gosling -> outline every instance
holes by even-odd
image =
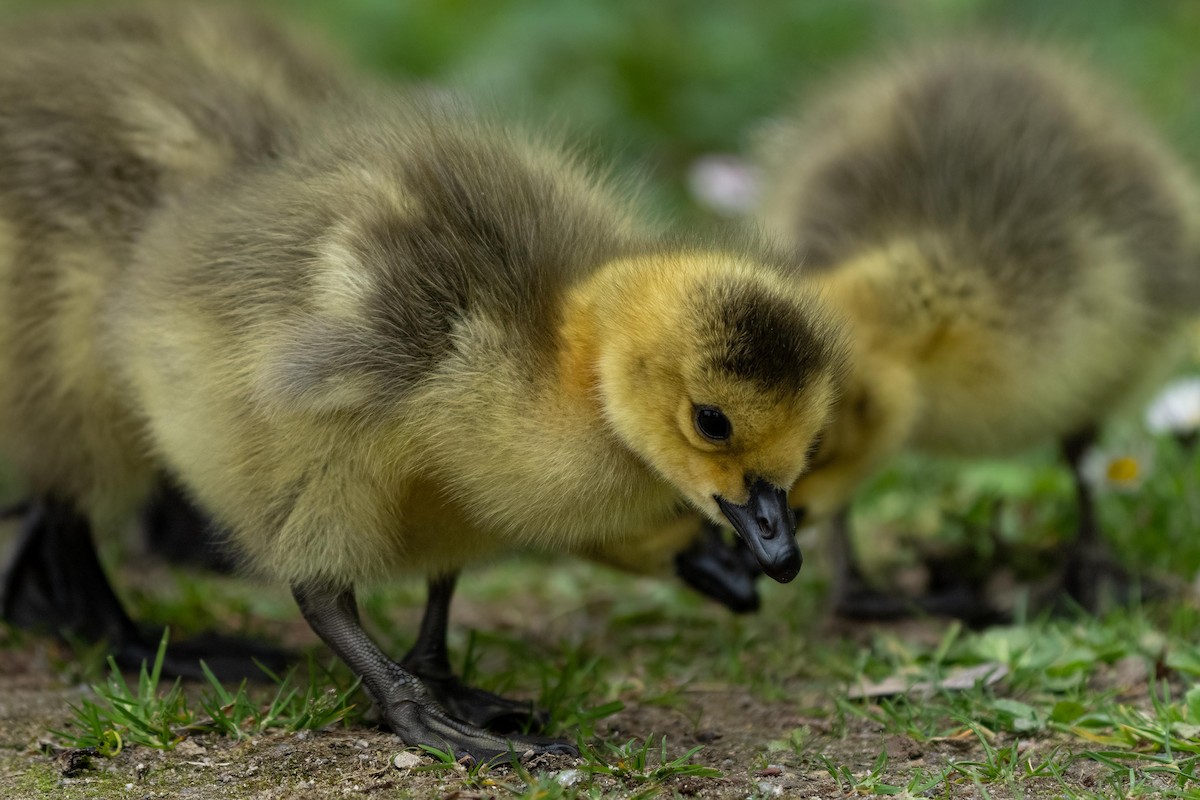
[[[185,11],[89,13],[21,31],[0,49],[0,308],[0,436],[33,498],[18,555],[61,576],[72,552],[92,552],[92,531],[133,516],[160,475],[169,475],[230,537],[241,558],[264,575],[287,582],[312,629],[351,667],[401,739],[487,760],[509,751],[574,752],[565,742],[495,733],[520,705],[463,685],[452,673],[445,652],[446,618],[457,572],[471,560],[516,547],[576,549],[669,521],[682,501],[740,531],[767,575],[790,581],[802,564],[786,494],[806,467],[806,449],[829,418],[843,347],[838,329],[788,263],[752,241],[715,246],[649,232],[619,193],[554,143],[480,117],[446,98],[346,86],[283,45],[297,63],[279,63],[258,48],[271,26],[248,26],[240,13]],[[416,646],[400,663],[386,656],[358,624],[355,587],[399,572],[428,575],[431,595]],[[17,568],[3,594],[7,611],[44,586]],[[90,574],[111,593],[97,563]]]
[[[1158,382],[1173,363],[1181,333],[1200,302],[1200,200],[1186,168],[1151,127],[1103,85],[1067,60],[1032,47],[977,42],[951,45],[860,72],[841,82],[771,134],[765,149],[762,223],[792,246],[804,264],[806,285],[815,286],[847,320],[852,350],[840,404],[808,470],[790,493],[791,504],[813,520],[836,515],[835,547],[845,565],[839,608],[850,614],[878,614],[882,610],[870,596],[853,597],[863,584],[850,549],[845,509],[860,484],[902,449],[975,458],[1011,454],[1048,441],[1058,441],[1074,477],[1079,510],[1078,533],[1064,555],[1062,589],[1082,606],[1094,610],[1101,598],[1101,573],[1116,565],[1098,533],[1093,496],[1079,464],[1103,421]]]

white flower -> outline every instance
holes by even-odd
[[[1172,433],[1179,434],[1192,433],[1200,429],[1200,377],[1193,377],[1172,382],[1154,398],[1145,411],[1145,424],[1150,431],[1156,433]]]
[[[1140,452],[1107,452],[1098,448],[1092,448],[1084,455],[1081,465],[1082,480],[1098,491],[1132,492],[1140,488],[1150,473],[1153,465],[1152,453],[1147,449],[1139,447]]]
[[[759,194],[759,177],[755,169],[742,158],[729,154],[709,154],[696,159],[688,169],[687,182],[694,199],[700,204],[718,213],[731,216],[747,214],[756,206]]]

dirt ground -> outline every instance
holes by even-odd
[[[290,734],[274,732],[239,741],[213,734],[191,735],[169,752],[131,745],[110,759],[70,750],[50,732],[68,727],[71,705],[87,695],[86,681],[71,678],[71,651],[42,637],[22,636],[6,642],[0,627],[0,799],[91,798],[221,798],[267,800],[363,797],[505,798],[527,790],[525,778],[545,773],[561,787],[593,781],[605,797],[822,798],[849,796],[827,767],[845,767],[858,778],[868,774],[883,749],[889,760],[880,782],[904,787],[915,774],[939,774],[950,762],[981,761],[987,756],[975,735],[922,741],[884,733],[879,725],[860,716],[832,714],[834,699],[845,689],[803,665],[809,646],[785,640],[798,586],[768,588],[763,613],[745,623],[654,580],[628,578],[575,562],[546,564],[487,567],[493,585],[466,582],[455,603],[451,645],[461,654],[465,630],[489,631],[518,643],[517,663],[529,653],[554,653],[563,641],[584,642],[603,655],[610,696],[584,698],[595,705],[620,699],[624,709],[595,723],[596,737],[611,743],[666,737],[669,759],[700,746],[693,762],[720,770],[721,777],[673,777],[656,786],[636,778],[587,775],[582,760],[564,757],[534,759],[520,775],[506,764],[472,777],[462,768],[437,768],[431,756],[416,752],[417,768],[394,765],[405,749],[397,737],[365,723]],[[1099,791],[1104,770],[1095,761],[1066,760],[1061,776],[982,786],[958,774],[920,796],[956,798],[1060,797],[1062,784]],[[260,608],[276,608],[263,623],[285,646],[299,650],[316,643],[283,592],[249,586],[240,586]],[[136,565],[121,574],[122,590],[163,590],[179,578],[158,568]],[[889,630],[904,639],[937,643],[946,623],[927,621]],[[1062,742],[1045,732],[1018,745],[1023,760],[1046,759]],[[868,628],[827,626],[813,635],[824,643],[868,638]],[[391,616],[397,630],[415,631],[421,603],[412,601]],[[504,693],[533,698],[537,681],[521,674]],[[186,610],[198,602],[186,596],[160,600],[160,610]],[[520,587],[532,569],[543,579],[537,587]],[[1001,733],[990,745],[999,749],[1014,741]],[[484,655],[478,674],[495,668]]]
[[[29,651],[4,653],[0,683],[0,796],[15,800],[29,798],[158,798],[283,800],[287,798],[403,797],[504,797],[522,784],[507,766],[494,769],[476,788],[464,787],[464,772],[397,769],[392,762],[403,747],[395,736],[372,728],[267,735],[239,742],[211,734],[188,739],[168,753],[142,747],[128,748],[110,760],[52,747],[46,730],[64,727],[70,715],[66,704],[80,696],[80,688],[64,687],[49,676],[44,647]],[[935,770],[952,760],[978,760],[983,754],[967,739],[920,745],[902,736],[884,736],[865,723],[851,729],[845,737],[829,737],[825,719],[807,719],[796,711],[797,703],[765,703],[736,686],[703,686],[686,692],[686,705],[677,710],[633,705],[606,720],[607,733],[617,739],[654,733],[665,736],[680,753],[693,746],[704,745],[695,761],[722,771],[722,778],[675,778],[662,787],[686,797],[709,798],[783,797],[822,798],[844,796],[824,766],[787,752],[768,752],[768,744],[807,724],[815,733],[812,750],[859,773],[867,772],[883,746],[891,761],[884,782],[902,784],[916,768]],[[558,756],[527,764],[530,772],[553,771],[565,786],[578,777],[578,760]],[[634,794],[642,786],[603,777],[600,787]],[[967,784],[931,796],[982,797],[981,792]],[[1089,784],[1088,770],[1081,765],[1070,778],[1083,788]],[[1057,796],[1056,785],[1047,780],[1045,797]],[[1051,742],[1030,743],[1032,748],[1048,748]],[[698,730],[690,720],[704,719],[704,727]],[[1030,784],[1025,796],[1039,796]],[[991,797],[1007,796],[991,788]]]
[[[286,798],[411,797],[481,798],[510,796],[526,787],[509,766],[497,767],[469,782],[463,769],[432,770],[433,758],[420,754],[421,769],[397,768],[393,761],[404,749],[396,736],[366,725],[292,734],[274,733],[240,741],[214,735],[193,736],[169,752],[130,746],[111,759],[65,749],[47,731],[65,728],[70,718],[68,704],[81,698],[87,689],[63,684],[51,664],[63,656],[57,645],[35,639],[19,649],[0,650],[0,797],[22,800],[26,798],[158,798],[282,800]],[[885,735],[872,723],[852,717],[844,731],[833,732],[827,715],[806,716],[806,711],[828,703],[828,691],[798,681],[783,688],[786,701],[765,701],[745,686],[702,681],[681,688],[680,701],[671,707],[639,703],[636,690],[622,696],[626,709],[601,721],[596,733],[618,743],[633,737],[666,736],[672,758],[699,744],[695,762],[721,770],[722,777],[676,777],[656,789],[638,781],[601,777],[595,784],[613,796],[678,796],[704,798],[825,798],[846,796],[819,756],[864,776],[884,748],[890,760],[882,782],[903,786],[916,771],[936,772],[953,760],[980,761],[985,755],[973,736],[919,744],[905,736]],[[556,756],[525,764],[530,773],[550,772],[564,787],[584,779],[577,759]],[[978,787],[965,780],[936,787],[927,797],[1013,797],[1004,786]],[[1076,761],[1061,778],[1082,790],[1095,784],[1102,771],[1094,762]],[[1049,778],[1022,782],[1023,797],[1061,797],[1060,785]],[[486,624],[493,604],[466,602],[460,613],[474,624]],[[1054,740],[1043,738],[1022,743],[1022,754],[1032,759],[1055,748]],[[798,730],[808,738],[802,751],[778,745]]]

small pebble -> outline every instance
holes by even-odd
[[[401,751],[392,759],[392,765],[397,769],[410,769],[421,764],[422,760],[421,756],[409,751]]]
[[[781,786],[765,781],[761,781],[756,784],[756,789],[761,796],[768,797],[777,797],[782,796],[783,790]]]
[[[562,786],[567,787],[571,786],[583,778],[583,773],[577,769],[566,769],[558,773],[555,777],[556,781]]]

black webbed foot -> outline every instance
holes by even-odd
[[[477,727],[496,733],[518,733],[537,732],[542,730],[549,724],[549,714],[534,707],[530,701],[518,701],[467,685],[454,675],[434,677],[413,670],[440,705],[452,716]],[[402,660],[401,664],[407,666],[407,662]]]
[[[834,614],[845,619],[860,621],[891,621],[911,616],[918,611],[910,600],[892,593],[880,591],[865,586],[860,589],[848,590],[834,598],[833,609]]]
[[[1005,613],[993,607],[976,587],[965,584],[958,584],[933,591],[917,597],[906,597],[895,592],[885,592],[863,585],[850,589],[835,599],[834,613],[846,619],[861,621],[891,621],[918,616],[932,616],[959,619],[972,628],[1004,623],[1008,618]]]
[[[30,503],[25,513],[17,552],[5,575],[0,597],[0,617],[16,627],[54,634],[68,640],[87,642],[107,641],[116,662],[123,668],[138,668],[143,661],[153,663],[161,638],[161,629],[139,626],[130,618],[109,583],[96,554],[88,521],[68,504],[45,500]],[[247,640],[207,633],[196,638],[169,644],[164,658],[163,673],[172,677],[203,678],[199,660],[204,659],[219,679],[267,679],[266,674],[256,665],[255,660],[272,670],[281,670],[289,660],[282,651]]]
[[[1052,596],[1051,606],[1056,612],[1063,613],[1081,609],[1091,614],[1097,614],[1115,607],[1128,606],[1169,596],[1173,593],[1166,584],[1136,574],[1123,566],[1102,543],[1091,541],[1076,542],[1067,548],[1061,572]]]
[[[496,733],[540,731],[549,723],[549,715],[533,707],[532,703],[512,700],[466,684],[453,673],[446,645],[449,610],[457,578],[452,575],[430,580],[426,607],[416,641],[400,663],[402,667],[421,679],[430,692],[446,711],[456,718]]]
[[[251,639],[210,632],[205,632],[192,637],[169,642],[164,654],[162,672],[166,676],[197,680],[206,680],[201,664],[202,660],[218,680],[235,682],[245,680],[268,682],[272,679],[268,673],[281,674],[296,660],[294,655],[282,649],[259,643]],[[135,671],[142,663],[153,664],[162,635],[162,629],[151,626],[139,626],[139,635],[110,644],[111,655],[120,668]]]
[[[727,543],[720,528],[706,521],[700,535],[687,549],[677,555],[675,559],[676,572],[685,583],[698,592],[724,605],[736,614],[758,611],[761,602],[756,583],[762,572],[753,555],[738,536],[732,545]]]
[[[536,736],[501,736],[451,715],[440,705],[432,688],[409,668],[388,658],[362,630],[353,591],[319,586],[295,586],[292,591],[303,614],[313,629],[348,666],[358,675],[389,726],[406,744],[432,746],[482,763],[507,759],[510,753],[520,757],[527,753],[578,755],[577,749],[569,743]],[[417,642],[406,661],[424,662],[426,667],[448,665],[445,660],[444,626],[455,577],[447,577],[430,582],[430,600]]]
[[[383,715],[389,726],[406,744],[426,744],[451,753],[458,758],[466,756],[476,763],[501,763],[512,757],[519,759],[527,755],[551,754],[577,756],[579,750],[570,743],[537,736],[503,737],[451,717],[434,702],[409,699],[401,699],[382,709]],[[401,681],[397,686],[396,695],[407,694],[407,688]]]
[[[992,604],[986,593],[986,575],[978,574],[971,564],[956,556],[925,559],[930,577],[928,589],[922,596],[908,597],[895,591],[881,591],[872,587],[862,574],[851,541],[848,509],[843,509],[833,516],[831,538],[834,573],[833,608],[835,614],[846,619],[861,621],[892,621],[917,616],[949,617],[961,620],[971,627],[982,627],[1007,621],[1007,615]]]

